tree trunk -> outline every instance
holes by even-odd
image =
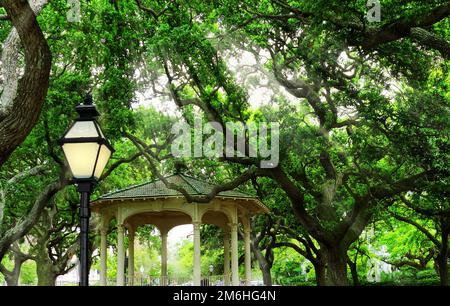
[[[324,286],[327,284],[326,279],[326,272],[325,265],[321,264],[313,264],[314,266],[315,271],[316,281],[317,286]]]
[[[7,286],[18,286],[19,282],[20,274],[23,263],[29,259],[33,259],[28,255],[21,252],[20,247],[18,242],[15,242],[12,246],[11,244],[10,250],[13,254],[14,260],[14,266],[12,270],[11,271],[7,270],[0,262],[0,271],[4,276]]]
[[[266,266],[261,266],[260,264],[260,268],[262,272],[264,285],[267,286],[272,286],[272,280],[271,273],[270,269]]]
[[[16,270],[15,269],[12,273],[4,274],[4,276],[7,286],[18,286],[20,274],[20,269]]]
[[[48,273],[49,274],[38,274],[38,286],[56,286],[56,276],[52,274]]]
[[[38,280],[38,286],[55,286],[57,274],[55,272],[54,274],[53,263],[48,256],[45,240],[43,242],[40,238],[38,241],[39,243],[36,249],[37,254],[35,258],[36,265],[36,269]]]
[[[447,286],[449,285],[448,260],[448,241],[449,233],[445,230],[444,229],[441,235],[441,247],[439,253],[439,254],[436,259],[437,263],[441,286]]]
[[[437,259],[439,263],[438,264],[438,269],[440,280],[440,285],[443,286],[448,286],[449,284],[448,277],[449,279],[448,266],[448,262],[447,258],[442,258],[442,256],[439,256]]]
[[[351,261],[349,257],[347,261],[347,262],[350,269],[353,283],[354,286],[359,286],[360,284],[357,270],[357,266],[356,261],[354,262]]]
[[[268,286],[272,286],[271,267],[270,263],[267,262],[267,261],[260,250],[258,245],[254,245],[257,244],[252,242],[252,249],[258,262],[259,267],[261,271],[262,272],[264,285]]]
[[[36,268],[38,280],[38,286],[55,286],[56,284],[56,279],[57,275],[53,272],[53,267],[52,263],[50,259],[40,258],[36,260]]]
[[[11,105],[5,110],[1,110],[0,115],[0,166],[3,165],[15,148],[21,144],[31,131],[35,125],[39,117],[48,90],[51,65],[51,54],[46,40],[36,20],[35,14],[26,0],[3,0],[2,5],[18,33],[23,47],[25,64],[24,72],[22,78],[18,81],[16,94]]]
[[[324,248],[325,256],[327,264],[327,286],[348,286],[347,271],[347,258],[346,249],[342,247],[337,247],[330,248]]]

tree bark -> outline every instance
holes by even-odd
[[[36,249],[37,253],[35,261],[36,261],[36,271],[38,279],[38,286],[56,286],[56,279],[57,275],[54,271],[54,266],[52,260],[48,256],[48,251],[46,246],[46,242],[42,241],[38,241],[39,245],[37,245]]]
[[[20,274],[20,268],[22,267],[18,267],[15,262],[15,264],[14,267],[12,271],[8,271],[5,267],[1,265],[0,268],[1,273],[2,273],[7,284],[7,286],[18,286]],[[19,263],[20,266],[23,264],[21,263]]]
[[[252,241],[252,245],[251,246],[256,258],[258,262],[259,267],[261,271],[262,272],[264,285],[268,286],[272,286],[271,267],[270,263],[269,263],[263,255],[257,244],[256,246],[254,241]]]
[[[327,264],[327,286],[348,286],[347,269],[347,255],[346,253],[347,249],[340,246],[334,246],[332,247],[324,248],[323,250],[325,259]]]
[[[316,282],[317,286],[326,286],[327,282],[326,281],[326,270],[325,265],[321,264],[313,264],[315,270],[315,274]]]
[[[21,76],[21,67],[20,52],[22,44],[16,28],[12,28],[8,36],[3,43],[3,46],[1,54],[1,62],[2,64],[0,68],[4,81],[2,85],[3,90],[0,97],[0,114],[8,111],[13,102],[13,101],[17,94],[18,81]],[[47,0],[31,0],[29,3],[36,16],[38,15],[47,2]]]
[[[269,268],[265,265],[260,266],[260,268],[262,272],[264,285],[267,286],[272,286],[272,278],[270,268]]]
[[[2,266],[0,266],[0,270],[3,275],[6,282],[7,286],[18,286],[20,274],[20,268],[18,269],[16,269],[16,265],[13,270],[14,271],[8,271]]]
[[[52,263],[44,260],[37,260],[36,262],[37,266],[36,270],[38,279],[38,286],[55,286],[56,284],[56,280],[57,276],[52,272],[52,267],[53,267]]]
[[[444,58],[448,60],[450,59],[450,44],[447,40],[428,31],[422,28],[417,27],[411,29],[411,38],[429,49],[433,49],[439,51]]]
[[[356,261],[354,262],[351,261],[349,257],[347,260],[347,263],[350,269],[353,283],[354,286],[359,286],[360,284],[357,270],[357,266]]]
[[[441,247],[439,251],[439,255],[437,256],[436,260],[438,264],[438,271],[440,279],[440,282],[441,286],[447,286],[449,285],[448,256],[448,242],[449,232],[445,230],[444,229],[441,235],[442,240],[441,241]]]
[[[51,64],[51,54],[46,40],[37,22],[35,14],[26,0],[2,0],[0,3],[5,9],[19,35],[24,48],[25,64],[24,76],[19,81],[17,87],[17,93],[10,108],[0,115],[0,167],[5,162],[18,145],[19,146],[28,135],[38,120],[48,89]]]
[[[5,276],[5,280],[7,284],[7,286],[18,286],[19,283],[20,271],[19,269],[18,272],[10,275],[3,275]]]

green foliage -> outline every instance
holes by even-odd
[[[184,240],[179,243],[177,247],[178,251],[176,255],[175,259],[173,263],[169,263],[168,267],[169,275],[183,279],[190,280],[192,276],[193,266],[193,258],[194,254],[193,247],[193,242],[190,240]]]
[[[27,285],[36,285],[37,276],[36,273],[36,263],[33,261],[26,261],[22,266],[21,270],[20,279],[20,284]]]
[[[280,124],[280,166],[298,197],[294,199],[275,178],[274,172],[241,185],[240,189],[258,195],[271,212],[274,223],[268,229],[265,217],[254,218],[254,234],[262,234],[261,246],[268,246],[272,238],[279,242],[298,242],[297,238],[310,238],[319,258],[323,246],[344,241],[346,254],[356,262],[359,279],[364,283],[370,259],[398,262],[428,254],[434,255],[419,268],[407,265],[390,274],[382,275],[383,284],[436,284],[435,263],[443,230],[448,228],[450,88],[449,64],[439,51],[422,45],[409,36],[366,49],[363,44],[369,33],[382,29],[399,20],[406,22],[420,19],[443,1],[382,1],[382,21],[373,25],[365,22],[366,1],[308,0],[304,1],[234,0],[206,1],[142,1],[143,5],[161,13],[157,18],[139,8],[136,1],[81,0],[81,23],[68,22],[66,16],[67,4],[65,0],[49,1],[38,18],[39,23],[47,38],[53,57],[50,85],[40,120],[26,140],[0,169],[0,184],[4,217],[0,221],[0,235],[18,223],[29,211],[40,192],[59,178],[63,156],[57,141],[76,116],[74,106],[82,102],[86,92],[91,92],[102,115],[99,119],[105,133],[116,149],[107,169],[119,161],[135,156],[114,169],[94,190],[93,199],[104,193],[156,178],[145,158],[136,156],[140,152],[124,135],[130,133],[157,149],[163,160],[156,166],[164,174],[174,172],[176,161],[164,145],[170,140],[170,130],[178,115],[190,123],[199,112],[205,120],[256,122],[272,121]],[[46,213],[57,212],[49,218],[45,213],[28,235],[45,243],[62,240],[56,246],[63,251],[76,242],[77,234],[73,229],[76,225],[78,196],[74,186],[66,186],[47,204]],[[277,283],[285,285],[310,285],[316,275],[311,263],[292,248],[276,247],[271,271]],[[218,183],[228,182],[247,169],[246,165],[205,158],[189,159],[183,161],[189,174]],[[143,266],[148,276],[157,276],[160,268],[157,258],[161,248],[158,234],[153,226],[142,226],[137,230],[136,268]],[[202,274],[209,274],[209,265],[214,265],[214,273],[223,273],[223,233],[213,226],[202,226]],[[170,80],[159,100],[201,101],[180,109],[180,113],[167,115],[152,107],[143,107],[137,100],[137,92],[148,92],[161,78]],[[177,257],[169,266],[169,274],[189,278],[192,272],[192,241],[184,240],[179,243]],[[250,69],[263,70],[262,74],[251,74],[247,83],[232,68],[232,58],[242,58],[245,51],[259,61]],[[250,108],[249,91],[269,86],[274,94],[270,104]],[[450,37],[449,18],[425,28],[433,34],[445,38]],[[20,280],[24,284],[35,283],[33,262],[25,262]],[[110,223],[108,243],[115,248],[117,237],[115,220]],[[36,166],[43,167],[37,174],[25,176],[13,184],[8,181]],[[10,23],[3,20],[0,24],[0,38],[3,42],[11,29]],[[116,256],[108,256],[108,277],[115,278]],[[293,85],[307,84],[309,94],[301,96]],[[388,258],[380,258],[372,250],[387,247]],[[361,212],[361,228],[348,230]],[[393,218],[391,214],[399,214],[412,224]],[[280,81],[279,71],[294,83]],[[363,227],[373,221],[373,229],[369,234]],[[9,257],[1,262],[8,268],[13,267]],[[407,180],[423,172],[422,181]],[[324,164],[325,160],[334,167],[331,173]],[[295,233],[296,237],[282,230],[283,226]],[[34,256],[38,251],[32,247],[29,251]],[[308,266],[308,272],[303,273],[302,266]],[[344,75],[341,68],[349,63]]]

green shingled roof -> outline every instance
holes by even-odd
[[[105,194],[100,196],[98,200],[108,200],[124,198],[140,198],[174,196],[182,196],[182,194],[177,191],[170,189],[168,189],[160,179],[136,185],[130,186],[126,188]],[[201,196],[209,194],[214,186],[217,185],[204,181],[202,181],[184,174],[175,174],[165,177],[168,181],[182,187],[191,195]],[[234,189],[232,190],[220,192],[217,196],[221,197],[240,198],[255,198],[255,196]]]

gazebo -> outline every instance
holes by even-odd
[[[115,218],[117,222],[117,263],[117,286],[124,286],[127,278],[129,285],[133,285],[134,275],[134,238],[137,227],[146,224],[151,224],[157,227],[161,235],[161,285],[167,285],[167,242],[168,232],[176,226],[186,224],[193,224],[194,255],[193,260],[193,285],[201,285],[200,224],[211,224],[222,228],[224,232],[224,285],[239,285],[238,262],[238,226],[242,223],[245,249],[245,284],[249,286],[251,279],[250,222],[250,217],[255,214],[268,213],[269,211],[256,197],[235,189],[221,192],[208,203],[188,203],[185,198],[180,192],[170,189],[160,180],[155,180],[102,195],[91,204],[92,211],[98,215],[101,221],[99,229],[101,237],[100,250],[101,265],[100,272],[100,285],[107,285],[107,232],[111,219]],[[177,173],[166,177],[167,181],[182,187],[192,196],[206,196],[216,185],[181,173]],[[126,228],[129,240],[128,253],[128,278],[125,274],[125,249],[124,244],[125,230]]]

